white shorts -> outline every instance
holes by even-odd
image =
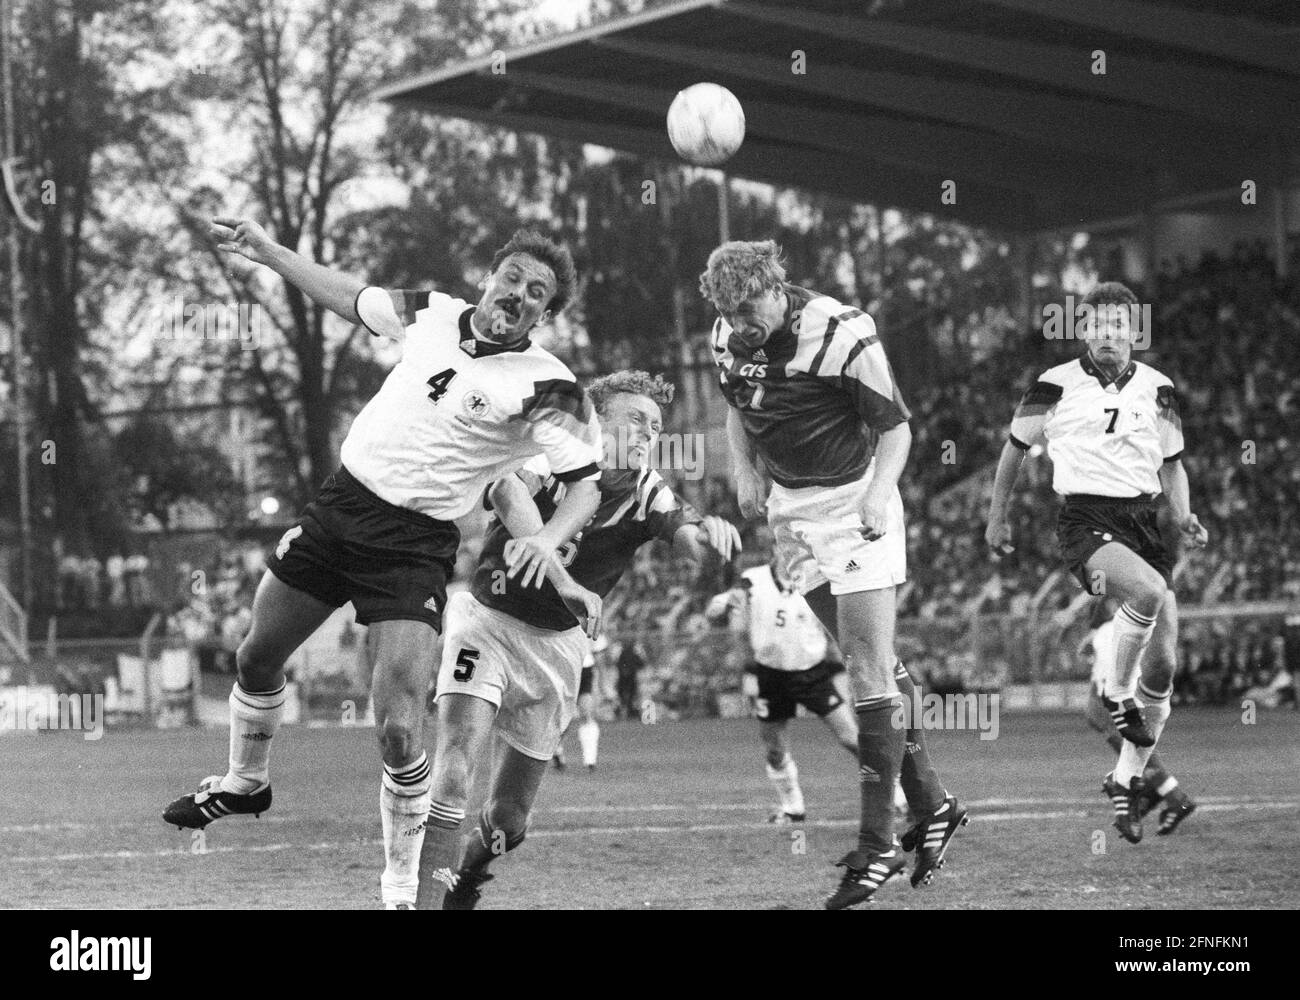
[[[809,487],[790,489],[774,483],[767,501],[769,523],[773,531],[775,555],[803,595],[828,582],[834,595],[881,589],[902,584],[906,579],[906,529],[900,492],[895,487],[886,508],[885,534],[874,541],[866,541],[861,509],[874,471],[874,461],[861,480],[835,487]]]
[[[445,629],[442,659],[436,686],[437,698],[449,693],[474,695],[498,707],[495,724],[502,738],[520,753],[539,760],[550,760],[575,713],[582,665],[589,652],[590,641],[579,626],[562,632],[536,628],[478,602],[468,591],[451,596],[444,615]]]

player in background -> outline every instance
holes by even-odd
[[[837,863],[846,871],[825,906],[837,910],[869,900],[882,883],[906,867],[905,846],[894,841],[893,787],[897,775],[919,824],[905,838],[917,851],[912,885],[926,884],[943,861],[949,842],[967,815],[936,776],[920,729],[906,732],[894,726],[895,709],[914,684],[895,652],[896,589],[906,578],[905,524],[897,483],[911,446],[908,414],[870,316],[828,297],[787,282],[776,243],[728,242],[710,253],[700,290],[720,314],[712,333],[712,351],[729,409],[727,427],[742,514],[750,518],[767,509],[777,560],[843,651],[856,700],[861,809],[858,845]]]
[[[559,771],[565,770],[566,764],[563,741],[572,727],[576,724],[583,765],[590,771],[595,771],[597,763],[600,730],[595,711],[595,698],[594,689],[596,665],[595,650],[588,652],[583,664],[579,685],[575,719],[562,735],[553,759],[554,767]]]
[[[419,909],[473,909],[495,859],[523,843],[536,794],[562,733],[573,717],[582,665],[591,645],[569,607],[547,580],[540,591],[529,587],[529,572],[564,573],[597,597],[596,609],[631,565],[638,547],[656,539],[667,540],[678,554],[698,563],[708,546],[728,561],[741,540],[735,528],[720,517],[701,517],[679,499],[649,463],[662,429],[662,407],[672,400],[674,386],[643,371],[619,371],[589,383],[587,390],[598,414],[606,445],[599,482],[599,505],[592,519],[562,550],[555,565],[509,566],[503,554],[511,537],[534,537],[556,514],[568,488],[540,458],[494,483],[488,494],[495,517],[490,524],[470,592],[458,595],[449,605],[447,637],[438,678],[438,756],[449,768],[436,776],[429,825],[420,864]],[[506,745],[476,829],[461,843],[458,831],[476,765],[484,759],[493,727]]]
[[[1088,347],[1081,357],[1047,370],[1029,390],[1016,410],[996,474],[985,540],[994,554],[1010,550],[1009,500],[1027,449],[1043,440],[1053,464],[1053,490],[1064,499],[1056,529],[1062,559],[1090,593],[1122,602],[1113,620],[1112,667],[1104,681],[1102,703],[1122,738],[1116,769],[1104,779],[1103,789],[1115,809],[1115,825],[1125,839],[1137,844],[1142,835],[1143,773],[1169,715],[1176,656],[1177,602],[1171,587],[1173,561],[1157,520],[1157,496],[1166,495],[1175,527],[1195,547],[1205,546],[1208,535],[1190,508],[1188,480],[1181,461],[1184,445],[1176,393],[1168,377],[1131,357],[1138,302],[1133,292],[1121,283],[1102,283],[1084,297],[1082,331]]]
[[[823,720],[843,747],[856,759],[858,751],[856,724],[849,703],[835,681],[844,675],[844,665],[832,657],[827,633],[805,601],[775,563],[745,570],[737,587],[712,598],[705,615],[714,622],[731,617],[743,624],[753,657],[746,667],[747,680],[752,678],[755,688],[755,704],[761,740],[766,750],[767,776],[778,793],[779,805],[768,821],[775,823],[804,822],[806,811],[796,763],[790,752],[787,729],[800,704]]]
[[[383,762],[380,802],[386,861],[380,889],[387,909],[414,907],[417,866],[433,774],[423,746],[424,699],[459,539],[454,520],[475,507],[490,481],[511,473],[540,453],[571,487],[551,523],[512,543],[507,559],[529,566],[567,541],[595,510],[601,445],[594,411],[565,364],[528,340],[530,332],[565,306],[576,279],[569,251],[535,233],[520,230],[495,255],[477,306],[441,293],[384,290],[317,264],[274,242],[254,221],[219,217],[211,227],[221,250],[269,267],[312,302],[403,346],[401,360],[353,422],[341,448],[341,465],[278,543],[254,599],[251,629],[236,653],[238,678],[232,689],[228,771],[168,805],[163,819],[180,827],[202,828],[215,819],[235,813],[260,814],[270,806],[269,752],[284,710],[284,665],[288,657],[344,602],[353,602],[359,623],[367,626],[376,730]]]

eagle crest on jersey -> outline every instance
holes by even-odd
[[[1169,378],[1148,365],[1133,360],[1117,378],[1109,379],[1086,355],[1048,370],[1028,390],[1014,413],[1010,433],[1010,443],[1023,450],[1044,442],[1053,464],[1053,490],[1061,495],[1087,495],[1128,498],[1162,492],[1158,473],[1163,463],[1180,460],[1184,446],[1177,394]]]
[[[402,358],[376,394],[355,418],[341,449],[342,463],[361,484],[387,502],[442,520],[453,520],[473,510],[490,481],[515,471],[532,456],[545,455],[559,480],[596,479],[602,451],[600,431],[594,408],[568,368],[551,354],[526,339],[506,348],[475,339],[471,324],[472,304],[441,293],[367,288],[357,296],[356,311],[369,331],[402,343]]]
[[[785,322],[759,349],[749,350],[722,317],[716,320],[710,341],[724,396],[739,413],[744,428],[775,482],[787,488],[841,485],[861,479],[873,455],[878,435],[908,420],[909,415],[871,317],[834,299],[788,283],[783,286],[791,308]]]

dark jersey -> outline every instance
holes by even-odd
[[[681,525],[702,523],[696,511],[677,497],[654,469],[603,470],[598,485],[599,507],[585,528],[560,550],[560,560],[577,583],[605,598],[632,563],[636,551],[642,544],[655,539],[670,541]],[[507,579],[504,547],[510,536],[499,518],[492,518],[470,590],[477,601],[536,627],[562,632],[579,624],[549,580],[540,589],[521,586],[517,579]],[[524,481],[542,479],[533,497],[544,522],[550,520],[567,488],[546,470],[544,459],[537,459],[523,467]]]
[[[785,322],[762,347],[751,352],[719,317],[712,332],[712,350],[726,401],[738,411],[744,429],[774,481],[788,488],[841,485],[861,478],[870,462],[880,433],[908,420],[909,415],[871,318],[862,312],[797,285],[784,286],[791,306]]]

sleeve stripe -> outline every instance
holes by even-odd
[[[589,422],[592,413],[589,400],[586,394],[575,382],[565,379],[550,379],[534,382],[533,394],[522,401],[520,417],[524,419],[535,420],[539,412],[546,409],[554,410],[572,417],[583,426]]]
[[[426,290],[409,291],[402,290],[395,293],[400,296],[401,305],[397,310],[404,326],[410,326],[415,322],[417,313],[429,306],[430,292]]]
[[[564,471],[558,471],[553,473],[553,478],[560,483],[569,483],[583,480],[598,472],[598,465],[593,462],[574,470]]]
[[[1045,409],[1058,402],[1063,395],[1064,387],[1058,384],[1038,380],[1026,393],[1021,402],[1021,407],[1032,405],[1042,405]]]
[[[1029,451],[1030,446],[1016,437],[1013,433],[1008,436],[1009,443],[1015,447],[1023,451]]]
[[[1183,456],[1183,451],[1181,450],[1175,454],[1164,458],[1163,460],[1166,464],[1171,462],[1180,461]]]
[[[858,340],[850,351],[845,361],[844,368],[847,371],[861,352],[873,344],[878,343],[880,338],[877,334],[872,336]]]
[[[809,372],[815,376],[820,375],[822,365],[833,341],[835,332],[841,319],[837,316],[832,318],[828,321],[821,345],[817,353],[814,357],[809,367]]]
[[[664,488],[662,483],[656,483],[644,494],[635,519],[643,520],[653,507],[655,501]]]

